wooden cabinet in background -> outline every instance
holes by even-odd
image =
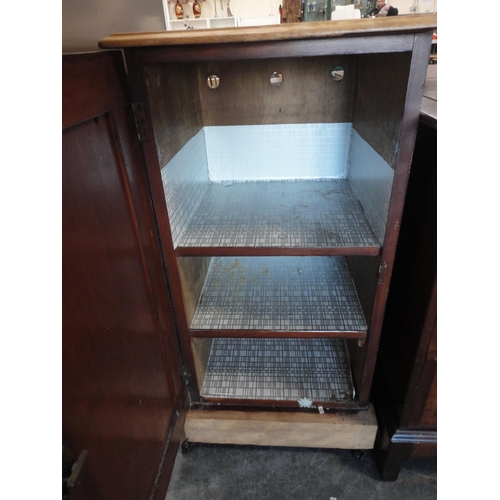
[[[437,132],[426,117],[419,125],[394,269],[380,345],[373,389],[373,399],[376,409],[379,427],[375,450],[382,479],[395,480],[406,460],[411,457],[435,455],[437,451],[437,260]]]

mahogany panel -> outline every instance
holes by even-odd
[[[168,211],[161,173],[161,168],[155,136],[157,132],[153,124],[153,112],[154,104],[149,102],[147,81],[143,59],[143,54],[141,50],[130,50],[125,53],[130,82],[131,98],[133,102],[142,103],[144,110],[144,124],[148,132],[147,137],[142,142],[142,148],[146,165],[146,173],[155,215],[160,246],[165,264],[165,270],[169,285],[170,295],[175,313],[174,318],[178,333],[178,337],[182,355],[183,369],[186,373],[191,374],[195,373],[195,364],[185,319],[186,315],[182,293],[182,289],[177,262],[177,257],[174,251]],[[197,389],[194,382],[189,384],[189,388],[191,401],[198,401]],[[197,115],[191,113],[191,118]],[[186,129],[190,129],[189,124]]]
[[[266,410],[270,407],[283,408],[293,408],[296,410],[300,408],[297,401],[289,400],[265,400],[237,398],[233,399],[229,398],[201,398],[202,401],[216,405],[223,405],[224,409],[246,408],[255,411],[261,408]],[[321,406],[325,409],[335,409],[339,411],[357,411],[366,410],[369,405],[362,405],[355,401],[353,402],[344,402],[312,401],[311,405],[314,407],[317,413],[317,406]]]
[[[415,412],[409,422],[409,427],[419,429],[437,429],[437,354],[434,352],[429,352],[423,371],[422,377],[419,384],[419,390],[414,403]]]
[[[380,428],[385,430],[389,444],[380,441],[376,446],[381,478],[395,481],[405,461],[411,456],[436,455],[437,445],[437,270],[436,246],[437,242],[437,187],[436,129],[420,121],[402,221],[391,286],[379,349],[375,381],[372,395],[378,414]]]
[[[111,35],[98,43],[100,48],[151,47],[208,44],[247,43],[263,41],[312,40],[335,38],[344,38],[348,40],[351,36],[362,36],[373,37],[379,35],[391,35],[391,41],[401,34],[409,33],[428,32],[437,27],[437,14],[432,14],[409,16],[397,16],[385,18],[336,21],[323,21],[303,23],[289,23],[280,25],[227,28],[204,30],[190,30],[171,32],[166,31],[143,33],[122,33]]]
[[[194,338],[216,338],[220,337],[237,338],[339,338],[365,340],[367,335],[365,331],[313,331],[309,330],[293,331],[259,330],[255,330],[203,329],[190,329],[190,335]]]
[[[427,68],[427,59],[432,33],[424,33],[415,35],[414,47],[411,57],[406,98],[402,112],[401,127],[397,136],[394,179],[391,194],[390,205],[381,257],[384,268],[377,280],[377,289],[374,300],[373,314],[368,339],[364,347],[365,357],[361,379],[359,397],[360,403],[368,402],[377,357],[377,353],[392,273],[398,240],[415,142],[420,112],[420,106]],[[393,75],[388,75],[385,81],[393,79]],[[378,120],[373,116],[375,126]]]
[[[380,369],[386,374],[388,391],[393,399],[402,425],[407,426],[416,413],[424,410],[415,408],[415,398],[421,390],[425,395],[433,377],[432,366],[428,364],[431,370],[430,380],[424,385],[420,385],[428,355],[437,337],[436,321],[437,309],[437,251],[437,161],[436,157],[437,137],[435,130],[421,123],[419,127],[412,169],[402,221],[400,237],[395,262],[394,274],[391,287],[394,291],[389,297],[379,352],[380,358]],[[419,396],[425,398],[419,402],[424,405],[426,396]]]
[[[408,52],[412,50],[412,35],[394,35],[389,38],[382,36],[357,36],[355,46],[349,36],[343,39],[327,36],[319,42],[313,39],[281,41],[269,41],[242,43],[235,42],[222,44],[214,43],[195,45],[190,44],[166,47],[148,47],[143,49],[144,63],[200,61],[244,60],[253,59],[269,59],[285,57],[306,57],[369,53]],[[175,33],[184,33],[179,30]],[[307,25],[313,24],[308,21]],[[192,30],[192,32],[202,30]],[[240,30],[244,28],[236,28]]]
[[[144,71],[146,88],[151,105],[150,109],[159,161],[161,167],[167,164],[174,156],[190,139],[196,135],[203,126],[202,122],[201,107],[198,89],[197,70],[195,64],[183,64],[157,65],[144,65]]]
[[[411,57],[411,53],[374,54],[358,56],[358,74],[353,121],[353,126],[363,139],[369,143],[394,170],[397,161],[400,145],[401,124],[406,102],[407,83],[409,76]]]
[[[433,351],[437,352],[437,323],[434,327],[432,336],[430,342],[429,347],[429,351]]]
[[[323,256],[327,255],[332,256],[348,256],[352,255],[361,256],[376,256],[380,254],[380,247],[376,246],[356,247],[272,247],[185,247],[179,246],[176,250],[177,255],[181,257],[224,256]]]
[[[411,453],[410,458],[417,458],[424,457],[437,456],[437,435],[434,443],[418,443],[413,446]]]
[[[379,256],[372,256],[370,259],[368,254],[363,255],[348,255],[347,259],[351,275],[354,282],[363,312],[367,323],[371,323],[374,299],[377,286],[377,277],[380,261]]]
[[[118,498],[134,500],[165,497],[166,485],[159,486],[159,476],[169,477],[171,470],[164,467],[176,451],[170,431],[184,408],[184,396],[180,379],[180,362],[164,274],[155,230],[153,213],[146,186],[142,181],[140,157],[133,144],[126,97],[123,88],[123,66],[120,53],[63,56],[62,267],[63,282],[62,313],[62,422],[63,441],[75,457],[84,449],[88,451],[83,479],[79,486],[79,495],[97,500]]]
[[[377,286],[377,277],[380,260],[378,256],[373,257],[354,255],[347,257],[348,264],[351,274],[367,324],[371,326],[373,307]],[[358,394],[362,383],[363,369],[366,354],[365,343],[360,344],[354,340],[348,340],[347,344],[349,351],[351,362],[353,381]]]

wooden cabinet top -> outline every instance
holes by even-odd
[[[301,23],[294,23],[265,26],[193,30],[129,33],[113,34],[99,42],[99,47],[103,49],[115,49],[141,47],[150,47],[236,43],[267,42],[294,40],[315,40],[359,36],[395,35],[409,33],[426,32],[437,28],[437,14],[432,14],[418,15],[336,21],[325,21]]]

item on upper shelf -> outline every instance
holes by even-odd
[[[175,5],[175,14],[177,18],[177,19],[182,20],[184,15],[183,7],[182,6],[179,1],[180,0],[177,0],[176,4]]]
[[[233,17],[233,15],[230,9],[230,1],[232,0],[227,0],[227,6],[226,4],[227,10],[227,17]]]
[[[201,6],[198,0],[195,0],[193,4],[193,13],[196,19],[200,17],[201,15]]]

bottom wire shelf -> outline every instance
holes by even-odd
[[[347,347],[345,339],[286,339],[215,338],[213,342],[200,395],[207,400],[216,399],[272,400],[281,401],[350,402],[354,400],[355,396]]]

